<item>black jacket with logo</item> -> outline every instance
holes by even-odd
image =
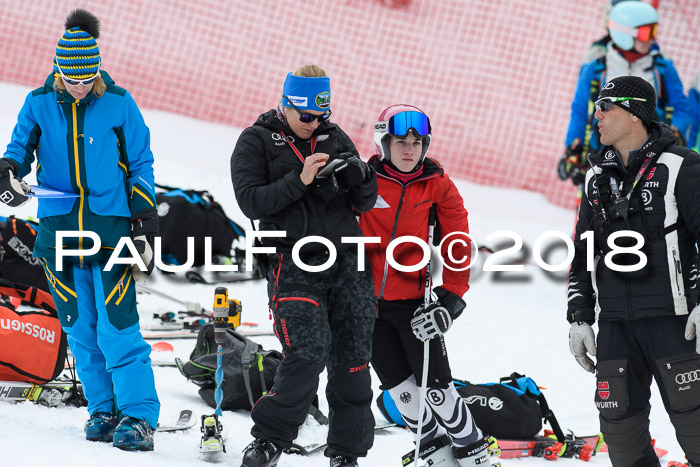
[[[376,173],[370,168],[370,178],[346,190],[335,190],[329,183],[304,185],[299,177],[304,165],[290,145],[291,142],[305,158],[312,154],[312,139],[300,140],[277,116],[275,108],[259,116],[255,124],[242,132],[231,157],[231,174],[235,194],[242,212],[251,219],[260,221],[259,230],[286,230],[286,238],[263,238],[263,245],[276,247],[277,252],[289,252],[298,239],[309,236],[322,236],[331,241],[338,251],[348,248],[357,248],[351,244],[341,244],[341,237],[357,237],[363,235],[353,211],[367,212],[374,206],[377,196],[377,186]],[[325,121],[319,126],[312,137],[316,139],[315,153],[328,153],[331,159],[342,153],[351,153],[358,155],[356,148],[345,132],[335,124]],[[326,249],[317,243],[312,243],[302,249],[303,254],[323,253]]]
[[[636,154],[631,154],[628,167],[624,167],[621,157],[612,147],[605,147],[591,159],[592,168],[587,172],[584,193],[580,207],[575,236],[575,253],[569,276],[567,319],[571,322],[575,320],[593,322],[597,313],[600,320],[626,320],[687,314],[697,302],[697,256],[696,242],[700,237],[700,156],[690,149],[676,145],[673,133],[667,125],[652,122],[649,138]],[[607,240],[610,235],[621,230],[631,230],[644,236],[644,245],[641,249],[647,260],[647,264],[635,271],[616,272],[605,263],[605,255],[617,265],[630,266],[639,263],[640,258],[629,252],[611,255]],[[594,233],[593,272],[587,271],[587,241],[580,238],[587,230]],[[628,237],[616,239],[616,244],[625,247],[632,247],[637,241]],[[635,180],[649,158],[648,166],[636,185]]]

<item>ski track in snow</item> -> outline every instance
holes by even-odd
[[[595,378],[577,365],[568,350],[568,325],[564,318],[566,302],[566,282],[553,280],[537,267],[526,264],[522,273],[504,273],[500,277],[481,271],[483,253],[472,273],[471,290],[466,294],[467,309],[446,336],[453,376],[477,383],[490,382],[516,371],[531,377],[547,390],[543,391],[561,426],[583,436],[598,433],[598,416],[593,404]],[[0,403],[0,451],[3,465],[41,466],[58,458],[72,466],[176,466],[210,465],[198,459],[200,415],[214,413],[197,394],[197,386],[187,381],[175,367],[154,367],[155,378],[161,405],[161,423],[172,424],[181,409],[190,408],[199,423],[186,432],[156,433],[154,453],[125,453],[106,444],[84,441],[83,425],[88,416],[85,407],[51,409],[27,403],[18,404]],[[229,158],[241,129],[203,122],[162,112],[143,111],[151,133],[157,183],[185,188],[209,190],[233,220],[245,228],[251,225],[237,207],[230,180]],[[469,212],[470,232],[480,245],[495,246],[483,240],[488,234],[504,229],[518,233],[530,249],[538,236],[551,229],[570,235],[575,213],[552,205],[537,193],[486,186],[455,180]],[[243,301],[243,321],[257,322],[262,330],[272,330],[264,281],[226,284],[230,297]],[[412,437],[405,430],[391,429],[378,434],[368,456],[360,461],[361,466],[398,466],[402,455],[412,449]],[[252,423],[247,412],[224,412],[221,420],[229,432],[223,464],[240,466],[241,451],[252,439],[249,433]],[[0,146],[5,150],[22,104],[30,88],[0,82]],[[157,273],[147,284],[185,301],[198,302],[210,310],[215,286],[193,284]],[[661,462],[684,459],[655,386],[652,391],[651,433],[659,446],[671,451]],[[181,310],[181,306],[152,295],[138,294],[139,312],[145,324],[158,309]],[[283,455],[278,466],[328,466],[328,460],[320,452],[308,457]],[[154,361],[171,360],[176,356],[187,361],[195,340],[172,340],[175,351],[151,355]],[[14,211],[0,206],[0,215],[36,216],[36,200]],[[548,462],[543,459],[502,459],[503,467],[538,465]],[[301,430],[299,442],[323,437],[323,430],[311,424]],[[281,348],[274,336],[252,338],[267,348]],[[588,465],[611,465],[606,453],[598,453]],[[327,414],[324,372],[319,390],[322,411]],[[580,465],[577,459],[558,459],[566,465]],[[375,399],[379,392],[377,379],[373,373]],[[373,405],[378,424],[385,421]],[[26,181],[36,183],[33,174]],[[552,256],[551,264],[562,260]],[[441,137],[437,128],[434,137]]]

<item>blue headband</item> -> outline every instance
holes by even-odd
[[[288,97],[296,107],[300,109],[324,112],[329,111],[331,102],[330,81],[330,77],[301,77],[289,73],[286,78],[283,89],[283,95]],[[284,97],[281,102],[287,107],[292,107]]]

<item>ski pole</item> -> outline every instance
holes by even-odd
[[[417,467],[419,462],[420,442],[422,434],[423,420],[423,413],[425,410],[427,390],[428,369],[429,361],[429,340],[424,341],[423,356],[423,364],[420,391],[418,421],[418,425],[416,434],[414,459]],[[426,276],[424,302],[424,310],[430,305],[431,286],[431,263],[430,258],[426,266]],[[428,244],[429,248],[433,241],[436,218],[436,209],[434,204],[430,209],[429,213],[428,230]]]
[[[186,308],[187,311],[197,312],[201,312],[205,310],[199,303],[183,301],[163,292],[157,290],[145,285],[141,283],[136,284],[137,291],[145,292],[146,293],[156,295],[182,305]]]

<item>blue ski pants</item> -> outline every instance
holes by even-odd
[[[138,320],[135,289],[130,267],[126,265],[115,265],[110,272],[104,270],[105,262],[76,263],[63,263],[63,271],[57,271],[54,260],[44,259],[45,270],[62,327],[67,334],[69,346],[75,358],[75,366],[87,400],[89,413],[103,412],[114,413],[115,409],[123,415],[145,420],[155,429],[157,425],[160,408],[150,360],[150,348],[141,335]]]

